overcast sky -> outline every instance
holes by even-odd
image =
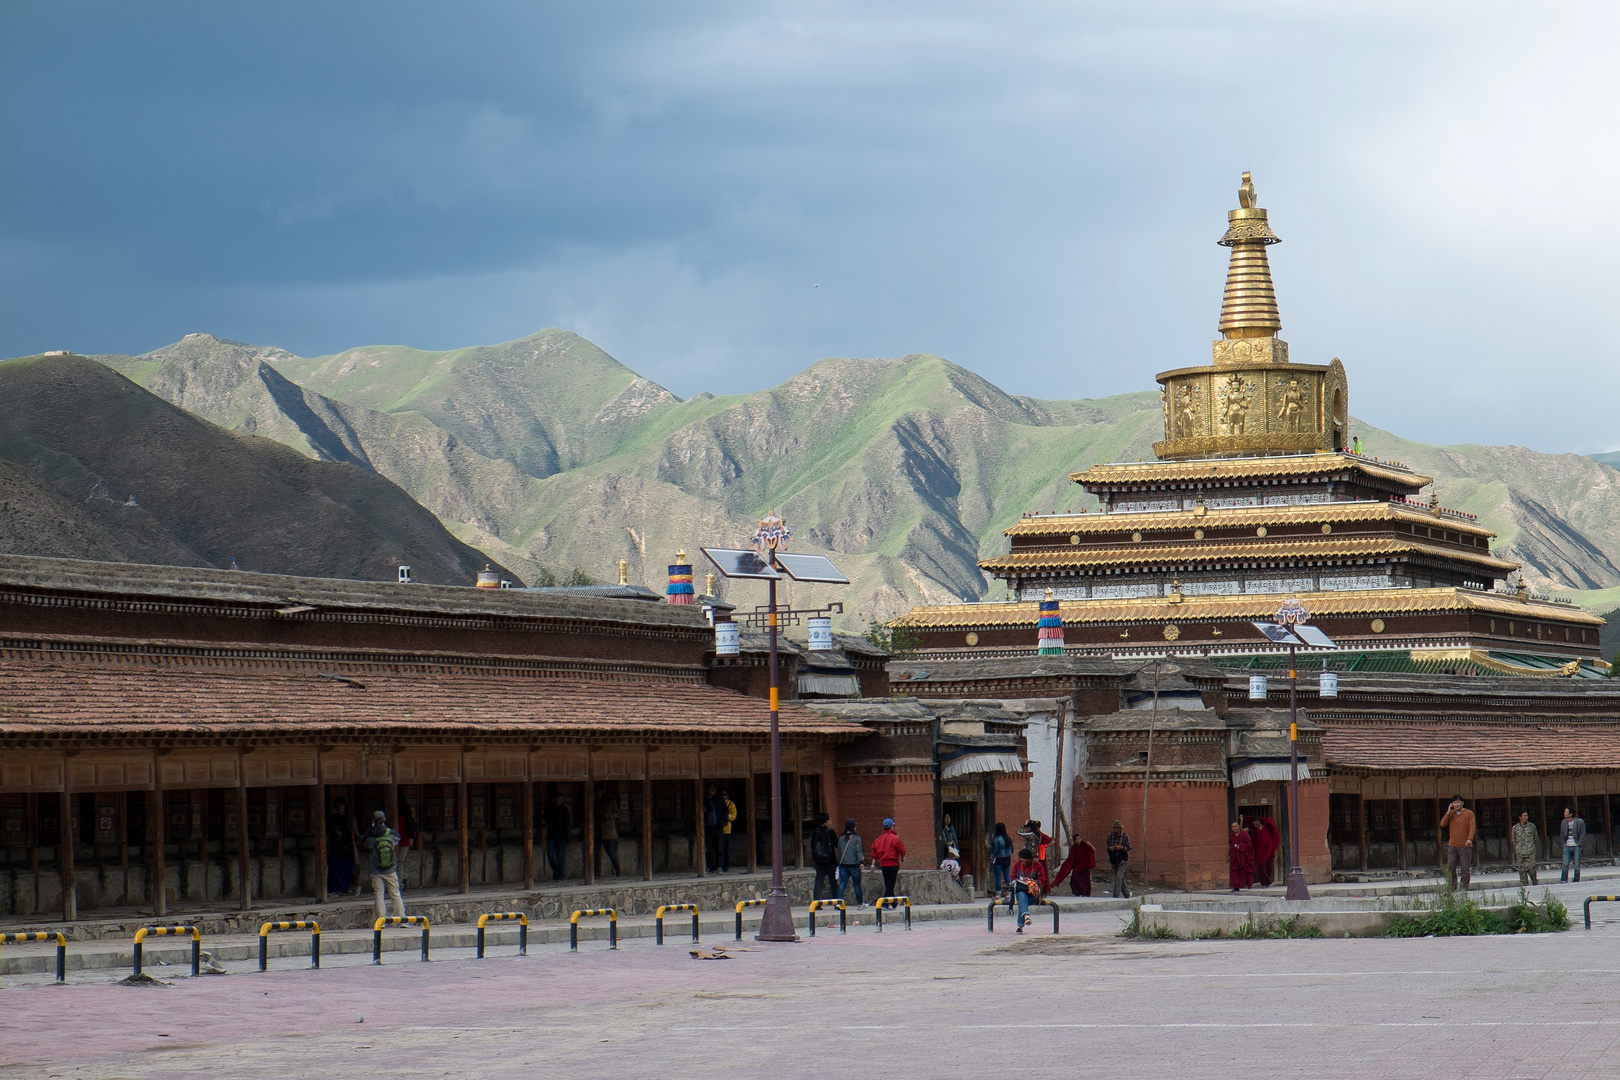
[[[1580,452],[1618,448],[1615,316],[1620,232],[1620,21],[1600,5],[1457,3],[842,3],[577,4],[441,2],[112,3],[0,0],[0,356],[50,350],[145,352],[195,330],[313,355],[376,342],[442,348],[512,339],[555,324],[578,332],[676,393],[753,391],[826,357],[938,353],[1019,394],[1084,398],[1152,388],[1155,371],[1209,361],[1227,252],[1216,246],[1245,168],[1284,243],[1270,250],[1285,330],[1296,361],[1347,363],[1355,414],[1415,439],[1506,443]]]

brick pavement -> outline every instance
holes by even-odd
[[[612,1077],[957,1077],[1009,1072],[1019,1076],[1208,1077],[1572,1078],[1620,1076],[1620,924],[1556,935],[1466,939],[1131,942],[1112,937],[1119,913],[1090,913],[1065,920],[1065,936],[988,934],[974,921],[921,924],[913,932],[854,931],[796,945],[759,946],[728,961],[694,962],[685,948],[639,942],[611,954],[601,944],[575,955],[547,945],[525,958],[351,966],[175,980],[171,987],[139,990],[101,982],[0,989],[8,1033],[0,1043],[0,1077],[304,1077],[336,1072],[343,1076]]]

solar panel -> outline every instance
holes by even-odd
[[[1294,628],[1295,633],[1308,645],[1319,648],[1335,649],[1339,647],[1319,629],[1309,625],[1299,625]]]
[[[1271,641],[1281,644],[1298,644],[1297,640],[1293,638],[1285,627],[1272,623],[1255,622],[1251,624]]]
[[[796,581],[841,584],[850,584],[849,579],[825,556],[776,552],[777,565]]]
[[[756,551],[745,549],[700,548],[704,554],[726,578],[780,579],[782,575],[764,561]]]

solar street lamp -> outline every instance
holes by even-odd
[[[1299,838],[1300,828],[1298,790],[1297,670],[1295,653],[1298,647],[1334,649],[1337,645],[1317,628],[1308,625],[1309,613],[1296,598],[1288,598],[1279,608],[1272,623],[1254,622],[1254,626],[1271,641],[1289,646],[1290,758],[1290,867],[1287,878],[1285,898],[1289,900],[1309,900],[1310,896],[1301,865],[1299,853]]]
[[[781,765],[779,726],[778,610],[776,584],[784,577],[805,583],[849,584],[849,580],[829,559],[817,555],[791,554],[783,551],[792,534],[778,514],[771,513],[762,518],[753,540],[753,549],[700,548],[724,577],[763,580],[768,584],[768,605],[764,614],[769,640],[769,691],[771,763],[771,826],[772,884],[766,899],[758,941],[798,941],[783,875]],[[786,612],[795,617],[806,612]]]

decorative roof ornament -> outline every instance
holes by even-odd
[[[1274,615],[1274,620],[1278,625],[1290,627],[1306,624],[1309,620],[1309,612],[1297,598],[1290,597],[1283,602]]]
[[[1053,589],[1047,588],[1045,599],[1039,603],[1039,617],[1037,625],[1038,655],[1063,655],[1065,646],[1064,633],[1059,601],[1055,599]]]
[[[1239,194],[1240,208],[1228,212],[1229,228],[1218,243],[1231,249],[1219,328],[1225,339],[1273,337],[1281,330],[1281,322],[1265,248],[1281,241],[1270,228],[1266,211],[1258,206],[1250,172],[1243,172]]]
[[[671,604],[690,605],[694,604],[693,566],[687,562],[687,556],[683,549],[677,552],[677,563],[668,565],[668,583],[666,591],[667,602]]]
[[[629,584],[629,564],[627,560],[621,559],[618,563],[618,585],[625,586]]]
[[[752,540],[755,550],[769,562],[771,554],[778,550],[785,549],[792,535],[779,513],[772,511],[762,518]]]

